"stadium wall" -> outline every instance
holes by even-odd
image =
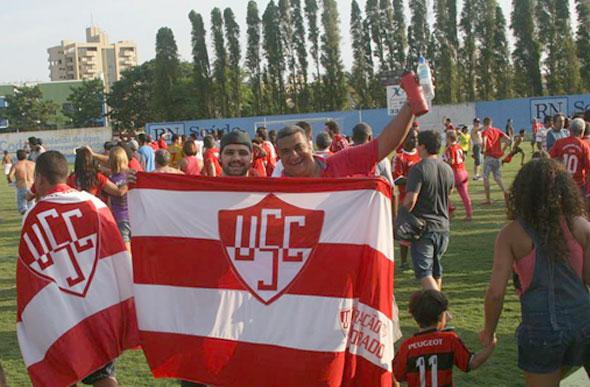
[[[109,128],[83,128],[81,129],[71,129],[44,131],[32,131],[13,133],[0,133],[0,152],[6,150],[13,155],[19,149],[23,148],[29,137],[33,137],[42,138],[43,146],[48,150],[55,150],[59,151],[65,155],[69,162],[73,162],[75,157],[75,149],[83,145],[89,145],[95,150],[103,149],[104,142],[112,140],[112,130]]]
[[[512,118],[515,130],[524,128],[530,131],[533,118],[543,119],[545,115],[552,115],[559,111],[566,112],[570,115],[590,108],[590,94],[554,97],[543,97],[448,105],[435,105],[430,113],[418,119],[422,128],[441,130],[443,117],[450,117],[456,125],[471,125],[473,118],[489,116],[494,120],[494,125],[503,129],[508,118]],[[247,117],[231,119],[219,119],[156,123],[147,123],[146,132],[157,138],[164,132],[189,135],[194,132],[199,140],[214,130],[221,129],[226,132],[240,128],[247,131],[253,136],[256,127],[265,126],[269,129],[279,129],[300,120],[305,120],[311,122],[315,135],[324,129],[324,120],[331,119],[339,123],[344,133],[350,136],[353,126],[360,122],[366,122],[372,126],[375,135],[378,135],[391,118],[387,114],[387,109],[366,110],[343,112],[329,112],[274,116]]]

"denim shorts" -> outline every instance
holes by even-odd
[[[494,177],[494,179],[498,180],[502,178],[501,164],[500,160],[492,157],[486,156],[484,160],[483,175],[483,179],[488,179],[491,172]]]
[[[422,235],[420,239],[412,242],[410,250],[416,279],[421,279],[428,276],[431,276],[437,279],[442,278],[443,270],[441,262],[443,256],[448,248],[449,240],[449,236],[448,232],[444,232],[428,231]]]
[[[474,144],[472,148],[473,156],[475,165],[478,166],[482,165],[481,164],[481,145],[477,144]]]
[[[88,385],[92,385],[105,378],[114,377],[115,373],[115,366],[114,362],[110,362],[103,367],[97,370],[82,380],[82,383]]]
[[[518,366],[526,372],[542,374],[553,372],[562,368],[580,366],[590,359],[590,317],[587,313],[558,311],[557,318],[560,329],[556,330],[551,327],[548,313],[539,313],[535,316],[529,316],[528,321],[523,321],[517,329],[516,334],[518,346]]]
[[[117,222],[117,225],[124,242],[130,242],[131,239],[130,224],[128,220],[124,220]]]

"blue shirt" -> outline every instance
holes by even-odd
[[[153,149],[148,145],[143,145],[138,149],[138,153],[142,156],[145,162],[145,166],[144,171],[147,172],[153,172],[155,169],[155,153]]]
[[[556,131],[552,129],[548,131],[547,132],[546,143],[547,147],[547,151],[549,151],[555,143],[558,140],[564,138],[569,137],[570,133],[567,129],[561,129],[560,131]]]

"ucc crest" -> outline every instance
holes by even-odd
[[[251,207],[235,210],[219,210],[219,230],[221,242],[234,269],[244,284],[257,299],[268,305],[277,299],[293,283],[304,268],[319,241],[324,219],[324,211],[299,208],[283,201],[274,195],[269,194],[257,204]]]

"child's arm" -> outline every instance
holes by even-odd
[[[474,370],[483,364],[488,360],[496,346],[497,339],[495,337],[491,344],[484,348],[473,356],[470,362],[470,370]]]

